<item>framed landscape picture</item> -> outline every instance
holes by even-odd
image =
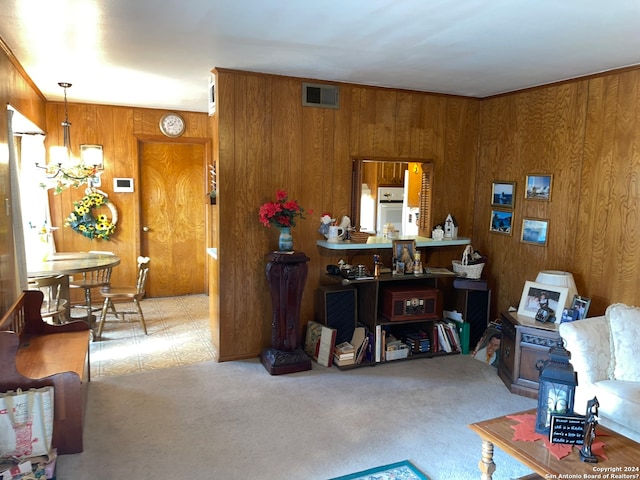
[[[552,181],[553,175],[527,175],[525,185],[525,199],[529,200],[550,201],[551,197]]]
[[[525,284],[517,313],[534,319],[540,307],[545,306],[551,309],[557,317],[562,315],[567,300],[568,292],[568,288],[527,281]]]
[[[510,209],[514,209],[515,191],[515,182],[508,182],[498,181],[492,183],[492,190],[491,205],[497,207]]]
[[[541,246],[546,246],[548,239],[548,230],[549,220],[546,219],[523,218],[521,242]]]
[[[490,232],[499,234],[508,235],[512,235],[513,211],[507,211],[492,209],[491,213]]]

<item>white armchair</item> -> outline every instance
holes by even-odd
[[[604,316],[589,318],[573,322],[562,323],[559,328],[559,332],[571,354],[571,362],[578,375],[578,385],[575,396],[575,412],[581,414],[585,414],[587,401],[597,395],[600,404],[599,413],[602,424],[640,442],[640,350],[637,343],[640,336],[640,309],[620,304],[609,306]]]

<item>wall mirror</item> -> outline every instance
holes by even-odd
[[[353,157],[352,162],[352,188],[351,211],[352,225],[359,231],[382,235],[385,229],[392,226],[400,236],[417,235],[429,237],[432,229],[431,212],[431,193],[433,186],[433,164],[430,160],[364,157]]]

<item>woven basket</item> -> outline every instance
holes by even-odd
[[[351,243],[366,243],[371,234],[366,232],[359,232],[354,231],[350,232],[350,239]]]
[[[480,279],[485,263],[471,264],[470,266],[468,263],[468,259],[469,255],[473,253],[473,248],[471,245],[467,245],[464,250],[462,256],[462,261],[458,260],[453,260],[452,263],[454,273],[458,275],[463,276],[470,279]]]

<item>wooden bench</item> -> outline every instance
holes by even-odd
[[[43,321],[40,312],[43,299],[43,292],[27,290],[22,293],[18,299],[0,321],[0,391],[4,392],[9,390],[37,388],[48,386],[54,386],[54,420],[52,444],[57,450],[58,454],[68,454],[83,452],[83,428],[86,400],[87,383],[90,379],[89,349],[90,333],[89,327],[85,321],[76,321],[59,325],[51,325]]]

